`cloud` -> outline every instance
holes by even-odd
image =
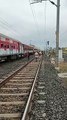
[[[30,44],[30,40],[31,41],[33,45],[34,44],[42,48],[46,47],[46,41],[50,41],[50,45],[51,47],[55,47],[56,45],[56,37],[55,33],[56,29],[56,7],[52,5],[51,4],[49,1],[40,3],[39,4],[35,4],[30,6],[29,1],[30,0],[0,0],[0,30],[2,33],[19,40],[22,42],[24,42],[26,44]],[[66,46],[66,34],[65,32],[67,29],[67,19],[66,21],[67,15],[67,1],[65,0],[61,0],[60,13],[60,45],[62,46]],[[7,21],[7,25],[2,24],[2,22],[6,23]],[[54,0],[55,4],[57,1],[58,0]],[[62,35],[64,32],[65,34],[64,34],[62,38]],[[46,9],[45,7],[46,5]]]

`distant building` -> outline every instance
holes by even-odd
[[[63,54],[67,54],[67,47],[64,47],[62,48]]]
[[[62,52],[64,60],[65,61],[67,62],[67,47],[63,47],[62,50]]]

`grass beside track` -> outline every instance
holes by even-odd
[[[62,62],[64,63],[59,63],[60,72],[62,73],[67,72],[67,62]]]
[[[63,73],[67,73],[67,62],[64,62],[59,64],[60,72]],[[66,88],[67,88],[67,78],[62,78],[61,81],[62,81],[62,85]]]

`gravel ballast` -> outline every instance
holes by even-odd
[[[32,106],[32,111],[31,120],[67,120],[67,89],[62,86],[61,82],[58,76],[57,72],[54,67],[50,62],[50,61],[44,59],[46,58],[44,58],[40,72],[38,78],[37,83],[34,94],[34,98]]]

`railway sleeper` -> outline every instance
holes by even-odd
[[[0,120],[20,120],[21,116],[21,113],[19,112],[17,113],[10,113],[0,114]]]
[[[29,87],[30,85],[30,88],[32,84],[7,84],[3,86],[8,88],[9,85],[9,88],[16,88],[14,87],[19,88],[26,86],[24,87]]]
[[[19,100],[23,101],[27,100],[28,96],[29,95],[23,96],[25,95],[18,96],[14,96],[8,95],[10,96],[4,95],[5,96],[0,95],[0,102],[4,102],[9,101],[9,102],[14,101],[21,101]]]
[[[16,76],[12,78],[15,79],[19,79],[17,80],[22,79],[34,79],[34,77],[30,76],[31,77],[24,75],[26,76],[18,77]]]
[[[8,105],[4,104],[5,105],[0,105],[0,114],[11,113],[17,113],[22,111],[23,113],[24,109],[24,104],[23,103],[21,104],[13,104],[9,105],[8,103]]]
[[[1,87],[0,92],[1,93],[29,93],[29,90],[28,89],[24,89],[24,90],[17,87],[16,89],[2,89]]]
[[[11,80],[8,82],[13,83],[30,83],[34,80],[33,79],[29,79],[25,80],[21,79],[23,80]]]

